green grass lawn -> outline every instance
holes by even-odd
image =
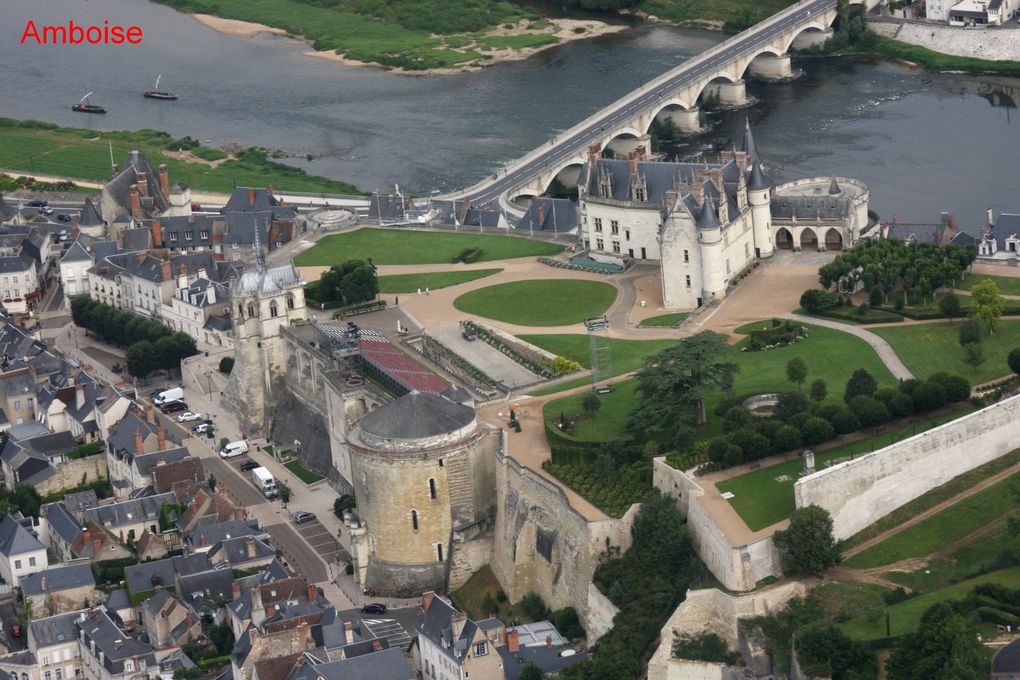
[[[647,357],[675,344],[677,340],[668,339],[658,340],[635,340],[610,338],[608,341],[613,373],[618,375],[642,368]],[[589,341],[587,335],[575,334],[524,334],[519,337],[524,340],[557,355],[576,361],[586,368],[590,368]],[[564,389],[561,385],[556,390]]]
[[[380,293],[396,294],[403,293],[415,293],[419,290],[434,290],[457,285],[497,274],[504,270],[500,268],[489,269],[398,275],[387,275],[378,277],[379,289]]]
[[[940,322],[870,329],[889,343],[908,369],[918,378],[924,378],[936,372],[944,371],[966,377],[973,385],[1011,374],[1005,358],[1011,350],[1020,346],[1020,320],[1005,319],[1000,321],[994,335],[985,335],[982,342],[986,360],[975,370],[964,362],[964,353],[958,342],[958,332],[959,322]]]
[[[984,583],[997,583],[1012,589],[1020,587],[1020,566],[993,572],[937,590],[917,596],[891,606],[873,610],[855,617],[839,626],[851,638],[862,640],[872,640],[886,637],[886,612],[889,613],[890,633],[894,636],[907,634],[915,631],[921,617],[926,610],[937,603],[948,600],[962,600],[974,586]]]
[[[497,595],[502,590],[498,581],[489,566],[484,566],[472,575],[468,581],[458,589],[449,594],[451,601],[461,610],[466,611],[473,620],[481,620],[486,618],[490,615],[482,611],[482,603],[488,593],[496,601],[499,609],[496,617],[504,621],[513,621],[518,619],[522,622],[532,622],[519,606],[511,605],[508,601],[499,603]]]
[[[306,484],[312,484],[322,479],[322,476],[308,470],[301,465],[299,461],[293,460],[284,464],[286,468],[300,479]]]
[[[794,483],[803,467],[802,461],[796,459],[752,471],[717,484],[718,491],[734,493],[734,497],[729,502],[751,530],[757,531],[787,518],[795,510]],[[828,462],[846,459],[873,451],[961,416],[966,411],[959,411],[928,419],[823,451],[816,451],[816,469],[822,469]]]
[[[980,540],[964,546],[942,558],[931,559],[923,569],[912,572],[891,571],[882,575],[888,580],[912,589],[915,592],[929,592],[979,575],[1002,565],[998,560],[1004,546],[1010,537],[1005,521],[1001,520],[995,530],[985,536]]]
[[[518,281],[490,286],[468,292],[455,299],[454,306],[460,311],[487,318],[525,326],[556,326],[582,323],[585,318],[602,314],[611,306],[617,295],[616,288],[604,282],[568,279]]]
[[[631,413],[640,403],[640,395],[636,392],[637,380],[626,380],[617,384],[613,392],[599,396],[602,405],[595,418],[580,417],[575,426],[575,431],[565,437],[584,441],[610,441],[622,437]],[[544,419],[550,427],[555,427],[554,422],[561,413],[571,416],[582,413],[581,402],[587,395],[587,391],[551,401],[546,404],[543,410]]]
[[[122,165],[131,149],[141,150],[151,165],[167,164],[171,182],[182,182],[193,189],[213,192],[230,193],[235,185],[262,187],[271,184],[278,190],[355,194],[359,191],[350,184],[310,175],[297,168],[268,160],[266,152],[252,149],[240,152],[235,160],[226,161],[215,168],[200,163],[181,161],[164,153],[167,147],[173,148],[173,138],[168,134],[151,130],[103,132],[78,128],[64,128],[46,123],[0,118],[0,167],[17,170],[104,182],[110,179],[109,143],[112,143],[114,159]],[[215,150],[198,148],[196,155],[208,156],[222,153]]]
[[[674,326],[689,316],[689,312],[678,312],[651,317],[643,320],[639,323],[639,327],[670,327]]]
[[[965,280],[957,288],[964,290],[972,290],[973,286],[979,283],[990,280],[994,282],[998,288],[1000,294],[1020,296],[1020,277],[1012,277],[988,275],[979,275],[976,274],[967,276]]]
[[[481,248],[483,252],[479,262],[534,256],[555,255],[564,249],[562,245],[526,238],[477,234],[367,228],[324,237],[314,247],[293,258],[297,266],[330,266],[354,259],[371,259],[377,265],[452,263],[456,257],[466,249]]]
[[[723,22],[729,19],[735,19],[745,12],[750,12],[757,15],[759,21],[792,4],[794,0],[707,0],[697,3],[692,3],[687,0],[645,0],[641,6],[641,10],[682,25],[699,26]]]
[[[946,547],[1011,512],[1016,504],[1012,491],[1018,477],[1014,475],[952,505],[912,526],[857,554],[846,561],[847,565],[856,568],[869,568],[893,563],[909,557],[923,557]]]

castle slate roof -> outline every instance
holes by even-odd
[[[98,208],[95,203],[92,197],[86,197],[80,215],[78,222],[79,226],[98,226],[104,224]]]
[[[317,665],[306,663],[297,671],[292,672],[288,677],[294,680],[346,680],[355,678],[369,680],[411,680],[416,677],[414,672],[405,659],[403,652],[397,648],[386,648],[379,651],[355,656]],[[305,674],[300,677],[299,672]]]
[[[60,263],[68,262],[87,261],[91,261],[92,257],[81,242],[83,239],[79,236],[64,253],[60,259]]]
[[[293,217],[297,211],[291,206],[284,206],[281,201],[274,196],[269,188],[236,187],[220,213],[226,214],[232,212],[271,212],[283,218]]]
[[[143,659],[148,667],[156,664],[154,652],[151,646],[127,635],[116,625],[104,609],[91,610],[86,616],[85,620],[77,623],[85,635],[84,640],[89,643],[94,642],[96,650],[104,653],[103,665],[111,675],[118,675],[124,672],[125,661],[131,659]]]
[[[712,199],[707,198],[704,203],[697,217],[696,226],[701,229],[707,229],[720,227],[721,223],[718,212]]]
[[[38,539],[20,524],[12,515],[8,514],[0,524],[0,553],[8,557],[29,552],[45,549]]]
[[[517,225],[517,229],[524,230],[545,231],[557,233],[570,231],[578,226],[576,206],[572,200],[560,198],[536,197],[532,201],[528,211]]]
[[[759,161],[755,159],[752,165],[748,180],[748,189],[759,190],[768,188],[770,185],[769,181],[764,172]]]
[[[419,634],[429,639],[447,656],[456,664],[460,665],[466,658],[468,647],[477,629],[477,624],[470,619],[466,620],[459,636],[454,637],[451,618],[458,612],[449,602],[439,595],[435,595],[432,600],[419,627]]]
[[[151,233],[150,229],[141,227],[123,230],[121,235],[123,246],[123,252],[128,253],[132,252],[145,251],[151,249]]]
[[[269,267],[262,271],[254,270],[246,271],[241,274],[234,287],[234,295],[240,295],[253,294],[259,292],[266,294],[280,291],[300,285],[301,279],[293,263],[288,262]]]
[[[130,187],[138,182],[138,177],[144,175],[147,181],[148,197],[143,196],[141,201],[143,214],[152,216],[160,214],[170,206],[162,192],[158,174],[153,169],[140,151],[134,150],[129,153],[125,165],[125,169],[105,185],[104,189],[124,212],[130,216],[131,208]]]
[[[29,624],[32,635],[38,647],[42,648],[62,644],[75,639],[77,635],[75,623],[84,611],[80,610],[42,618],[33,619]]]
[[[0,221],[5,221],[13,218],[18,214],[18,210],[6,202],[2,193],[0,193]]]
[[[263,534],[258,529],[258,520],[253,519],[246,522],[238,520],[229,520],[197,528],[190,532],[186,540],[192,549],[202,545],[212,546],[222,541],[251,536],[257,536]]]
[[[54,567],[20,578],[20,585],[25,595],[37,595],[56,591],[67,590],[96,584],[90,563],[65,566]],[[43,587],[43,579],[45,579],[45,587]]]
[[[1005,240],[1013,236],[1020,237],[1020,214],[1001,213],[995,221],[994,225],[988,230],[987,236],[994,239],[997,243],[997,247],[998,251],[1005,251],[1006,247]]]
[[[128,588],[132,594],[136,594],[154,590],[157,586],[174,587],[175,558],[168,558],[125,567],[124,573]]]
[[[363,432],[380,438],[401,439],[427,438],[452,432],[468,426],[475,418],[475,411],[470,407],[450,401],[436,394],[412,391],[399,398],[367,414],[360,420],[359,425]]]
[[[779,194],[773,196],[770,204],[771,214],[774,219],[790,219],[795,218],[799,220],[843,219],[851,212],[851,199],[846,196],[818,195],[791,196]]]
[[[749,120],[745,120],[745,129],[743,135],[741,150],[747,154],[751,158],[758,159],[758,149],[752,132],[749,124]]]
[[[98,506],[98,498],[94,490],[88,490],[86,491],[71,493],[64,496],[63,503],[72,514],[83,513],[87,510]]]
[[[135,456],[133,462],[134,465],[141,476],[149,476],[155,467],[182,460],[190,456],[189,450],[185,447],[177,447],[160,451]]]

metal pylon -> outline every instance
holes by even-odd
[[[590,317],[585,320],[585,324],[588,334],[592,384],[593,390],[598,383],[603,380],[607,380],[612,377],[612,360],[608,333],[609,329],[608,317],[604,316]]]

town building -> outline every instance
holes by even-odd
[[[115,623],[103,607],[79,614],[76,624],[79,631],[78,641],[82,663],[82,677],[86,680],[131,680],[154,679],[160,672],[153,649],[150,645],[130,636]]]
[[[80,678],[82,670],[81,661],[81,652],[78,642],[78,632],[76,623],[84,611],[74,611],[50,616],[36,616],[27,624],[28,649],[31,653],[35,662],[35,680],[70,680]]]
[[[19,581],[23,595],[33,614],[46,616],[71,612],[85,608],[96,603],[96,583],[89,563],[51,567],[23,577]]]
[[[0,576],[5,582],[13,587],[19,586],[23,577],[45,569],[49,566],[46,550],[33,531],[26,527],[23,523],[31,524],[31,520],[23,518],[20,512],[15,515],[8,514],[0,523]]]

